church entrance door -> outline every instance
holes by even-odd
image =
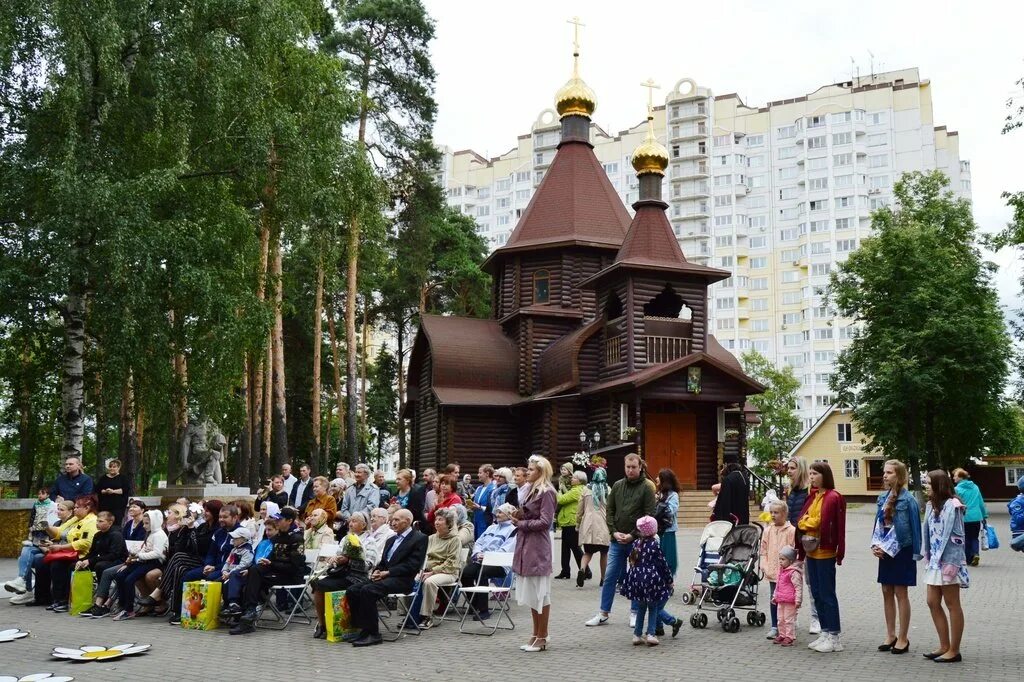
[[[675,473],[681,486],[691,488],[696,487],[697,459],[696,436],[696,415],[689,413],[645,413],[644,418],[644,454],[650,475],[656,479],[658,471],[663,468],[671,468]]]

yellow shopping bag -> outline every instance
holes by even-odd
[[[181,624],[183,628],[197,630],[211,630],[218,628],[218,620],[221,603],[221,595],[222,583],[214,581],[197,581],[184,583],[182,603]]]
[[[69,610],[70,615],[76,616],[92,607],[93,601],[93,574],[91,570],[73,571],[71,578]]]
[[[345,590],[325,593],[325,618],[327,640],[331,642],[341,641],[342,636],[357,631],[351,625],[351,613],[349,604],[347,600]]]

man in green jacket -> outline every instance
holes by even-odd
[[[608,566],[602,592],[599,613],[586,622],[586,626],[597,626],[605,624],[608,620],[619,579],[625,569],[632,542],[637,538],[636,522],[640,517],[653,514],[656,504],[654,491],[641,474],[641,461],[638,455],[632,453],[625,456],[625,478],[615,482],[608,496],[606,507],[606,517],[612,543],[609,549]]]

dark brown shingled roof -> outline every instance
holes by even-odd
[[[539,361],[539,370],[540,382],[542,391],[561,386],[568,388],[579,385],[578,354],[584,342],[600,329],[604,323],[604,319],[597,319],[592,322],[553,342],[542,354]]]
[[[615,259],[614,263],[628,263],[644,265],[683,265],[687,262],[664,212],[666,205],[661,202],[646,201],[635,204],[637,210],[621,247]]]
[[[418,337],[410,363],[410,376],[414,376],[413,367],[419,366],[427,349],[422,346],[428,345],[431,356],[432,388],[442,404],[493,406],[510,405],[521,400],[517,390],[517,375],[518,355],[514,344],[502,331],[497,320],[425,315],[420,320],[420,334],[427,341],[424,345]]]
[[[573,244],[615,248],[620,247],[630,223],[630,216],[588,143],[568,142],[561,145],[543,179],[506,244],[492,253],[485,263],[502,254],[534,248]]]

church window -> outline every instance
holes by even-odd
[[[548,270],[540,270],[533,274],[533,281],[534,303],[537,304],[548,303],[550,296],[550,274]]]
[[[678,319],[685,305],[682,298],[675,293],[671,287],[667,283],[663,290],[644,306],[644,315],[648,317],[661,317]]]

